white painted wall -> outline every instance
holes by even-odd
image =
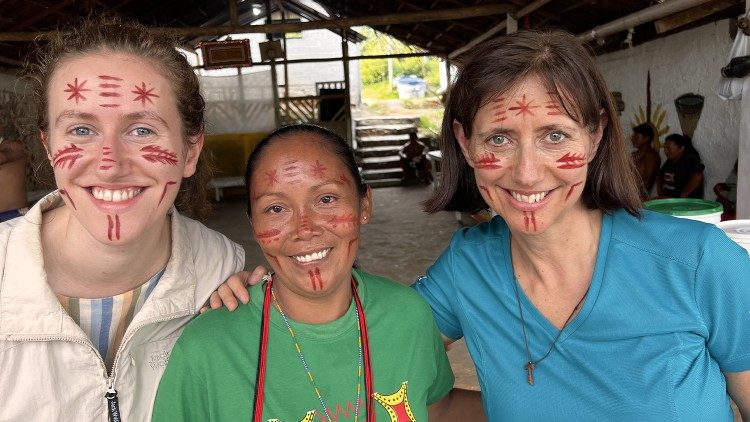
[[[716,94],[721,68],[727,63],[732,41],[728,33],[729,21],[723,20],[656,40],[628,49],[597,57],[597,61],[611,91],[622,91],[625,109],[621,116],[626,137],[630,139],[630,122],[635,120],[639,105],[646,109],[646,89],[647,71],[651,72],[651,96],[653,110],[659,103],[666,112],[666,123],[670,128],[668,133],[682,133],[674,103],[675,98],[690,92],[703,95],[705,99],[703,110],[693,137],[694,144],[700,153],[705,165],[705,198],[714,200],[715,196],[712,189],[715,184],[724,180],[731,170],[738,155],[739,141],[740,101],[723,101]]]

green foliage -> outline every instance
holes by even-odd
[[[388,81],[382,81],[384,82],[363,83],[362,92],[362,96],[365,98],[381,100],[390,99],[398,99],[398,94],[396,89],[390,87]]]

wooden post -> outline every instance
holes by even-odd
[[[277,129],[281,124],[280,109],[280,104],[278,90],[278,83],[276,69],[276,62],[275,64],[276,57],[272,57],[270,61],[271,71],[272,93],[275,106],[274,109],[274,122]],[[271,0],[265,0],[266,24],[268,25],[272,23],[271,4]],[[272,41],[273,37],[272,33],[267,33],[266,37],[268,41]]]
[[[507,14],[506,15],[506,24],[507,32],[505,33],[509,34],[514,33],[518,31],[518,25],[516,17],[513,14],[509,13]]]
[[[347,36],[348,31],[345,28],[342,32],[342,53],[343,61],[342,59],[345,85],[345,121],[346,131],[345,135],[350,145],[353,145],[352,127],[351,108],[350,81],[349,68],[350,70],[348,56],[349,56]]]
[[[237,0],[228,0],[229,14],[230,20],[230,24],[232,28],[235,28],[239,26],[237,7]]]
[[[741,103],[739,134],[738,168],[737,189],[737,202],[736,215],[737,219],[746,219],[750,218],[750,181],[748,176],[750,176],[750,77],[745,77],[744,79]],[[746,11],[750,11],[750,0],[746,0]],[[737,36],[741,36],[742,32],[738,32]]]

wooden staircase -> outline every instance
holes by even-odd
[[[398,153],[403,144],[408,141],[410,133],[417,132],[419,117],[378,117],[355,119],[355,136],[356,142],[355,151],[365,183],[374,188],[376,187],[397,186],[402,184],[402,173]]]

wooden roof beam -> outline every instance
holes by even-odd
[[[698,6],[655,21],[656,32],[659,34],[667,32],[679,27],[693,22],[736,5],[745,3],[743,0],[716,0],[699,6]]]
[[[215,27],[190,27],[154,28],[153,31],[159,33],[167,33],[179,36],[217,36],[238,33],[285,33],[316,29],[347,29],[353,26],[375,26],[433,21],[442,21],[510,13],[515,11],[515,6],[506,4],[489,4],[485,5],[446,9],[374,16],[367,16],[294,23],[288,23]],[[0,41],[30,41],[39,36],[50,36],[53,32],[0,32]]]
[[[56,4],[55,6],[43,9],[33,15],[32,17],[25,20],[12,26],[10,29],[11,31],[29,27],[36,22],[43,18],[59,11],[71,4],[74,0],[65,0]]]

